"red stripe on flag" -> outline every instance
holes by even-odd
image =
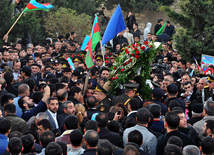
[[[30,3],[28,3],[28,5],[26,7],[31,10],[32,9],[38,8],[36,7]]]
[[[99,32],[99,27],[98,23],[95,23],[94,29],[93,33]]]
[[[45,6],[47,6],[51,4],[49,3],[39,3],[41,4]]]

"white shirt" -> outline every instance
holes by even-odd
[[[56,127],[57,130],[59,128],[57,118],[57,113],[55,113],[51,112],[48,108],[48,111],[51,115],[54,120]]]

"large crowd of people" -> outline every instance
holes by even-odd
[[[139,44],[143,41],[139,38],[141,34],[134,16],[131,11],[127,17],[128,22],[127,29],[119,34],[110,42],[105,45],[105,52],[104,56],[100,53],[101,49],[98,44],[94,53],[94,66],[87,68],[85,62],[85,51],[81,51],[75,32],[60,35],[55,41],[48,37],[44,42],[35,44],[29,43],[23,47],[21,40],[13,44],[4,43],[1,47],[0,58],[0,71],[0,155],[11,154],[11,155],[28,154],[51,155],[82,155],[113,155],[201,155],[210,155],[214,153],[214,103],[213,99],[214,75],[205,75],[197,67],[193,61],[184,61],[179,52],[174,48],[172,38],[162,43],[163,50],[154,59],[151,65],[151,78],[147,80],[152,90],[151,100],[145,100],[143,93],[139,94],[140,86],[137,81],[144,77],[130,77],[130,81],[121,85],[119,95],[110,94],[107,85],[115,59],[127,44]],[[150,33],[151,23],[147,25],[147,34],[143,40],[155,43],[159,38],[156,34],[164,22],[161,18],[155,28],[155,34]],[[170,37],[176,32],[168,20],[165,31]],[[71,67],[66,58],[72,59],[75,69]]]

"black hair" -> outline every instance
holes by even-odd
[[[79,129],[77,129],[73,130],[70,134],[70,141],[73,146],[80,146],[83,138],[83,134],[82,133]]]
[[[75,93],[77,93],[81,92],[81,88],[74,86],[72,88],[71,86],[70,92],[70,96],[73,97],[75,96]]]
[[[164,155],[176,155],[174,154],[179,155],[183,155],[181,148],[180,148],[177,146],[173,144],[170,144],[166,146],[164,150]]]
[[[208,120],[206,121],[207,125],[206,123],[206,129],[210,129],[212,132],[214,128],[214,120]]]
[[[5,79],[7,84],[11,84],[13,82],[14,78],[13,74],[9,72],[6,72],[4,75],[4,79]]]
[[[148,107],[148,109],[150,112],[154,117],[155,118],[159,118],[160,116],[161,110],[161,106],[158,104],[150,104]]]
[[[174,112],[169,112],[167,113],[166,113],[165,117],[165,121],[169,128],[172,129],[177,129],[179,125],[180,119],[180,117]]]
[[[19,131],[13,131],[9,133],[8,138],[10,139],[16,137],[20,138],[24,135]]]
[[[19,98],[18,103],[19,107],[23,110],[25,109],[24,105],[25,101],[24,98],[27,96],[23,96]]]
[[[55,84],[56,86],[56,91],[60,90],[58,89],[62,89],[66,86],[65,85],[61,83],[57,83]],[[61,79],[61,82],[63,82],[67,83],[67,81],[62,81]]]
[[[187,82],[183,83],[183,85],[188,85],[189,83],[192,87],[192,83],[189,81],[185,81]]]
[[[202,150],[202,152],[205,154],[213,154],[214,152],[214,146],[213,148],[214,144],[214,139],[208,136],[206,137],[202,140],[201,146]]]
[[[58,100],[58,98],[56,97],[49,97],[47,103],[50,104],[50,101],[55,100],[59,101]]]
[[[2,95],[1,100],[1,106],[4,107],[7,103],[8,105],[9,100],[13,100],[13,98],[9,93],[5,93],[7,94]]]
[[[132,111],[137,110],[139,109],[140,105],[140,100],[136,98],[131,98],[129,102],[129,104],[131,107]]]
[[[33,102],[37,104],[40,104],[38,103],[42,100],[43,96],[43,92],[41,91],[35,91],[33,94]]]
[[[112,155],[113,153],[113,149],[111,145],[107,142],[105,142],[98,144],[98,146],[97,151],[98,155]]]
[[[147,124],[149,122],[150,112],[145,108],[140,108],[137,112],[136,114],[137,122],[143,124]]]
[[[41,134],[40,140],[43,148],[46,148],[47,146],[50,142],[54,142],[55,140],[55,134],[54,136],[53,132],[49,131],[45,131],[45,132]]]
[[[47,85],[50,87],[51,95],[50,93],[51,97],[56,90],[56,88],[55,84],[51,83]],[[53,77],[53,79],[54,79],[54,78]]]
[[[67,130],[76,129],[78,128],[78,118],[74,115],[71,115],[67,116],[64,123]]]
[[[108,125],[108,129],[113,132],[118,133],[120,132],[120,123],[119,125],[118,121],[111,120],[113,121],[110,121]]]
[[[181,148],[183,146],[183,142],[179,137],[175,136],[171,136],[168,140],[167,142],[167,146],[169,144],[173,144]]]
[[[94,108],[96,106],[97,102],[96,98],[94,96],[90,96],[86,99],[86,103],[89,109],[90,108]]]
[[[139,147],[142,145],[143,139],[143,135],[141,134],[142,133],[137,130],[135,130],[131,131],[128,135],[128,142],[132,142],[136,143]]]
[[[88,130],[85,134],[84,139],[86,141],[90,147],[96,147],[97,146],[99,137],[96,131],[92,130]]]
[[[108,115],[105,113],[101,112],[96,116],[96,120],[97,122],[99,127],[107,127],[108,123]]]
[[[6,104],[4,108],[4,111],[8,113],[12,114],[16,113],[16,106],[12,103],[8,103],[10,104]]]
[[[31,78],[28,78],[23,82],[28,85],[30,89],[30,91],[33,91],[36,85],[36,84],[35,80]]]
[[[98,123],[97,122],[92,120],[88,120],[85,125],[86,132],[88,130],[92,130],[97,131],[98,127]]]
[[[16,137],[15,137],[11,139],[10,140],[8,144],[8,147],[10,154],[15,155],[19,155],[22,149],[23,143],[22,145],[22,140],[20,138]]]
[[[10,130],[11,126],[11,122],[5,118],[1,118],[0,121],[0,134],[5,134]]]
[[[132,127],[136,125],[137,124],[136,119],[135,119],[132,117],[127,117],[127,118],[124,123],[124,129]]]
[[[41,125],[44,129],[44,130],[48,129],[51,130],[51,124],[49,120],[47,119],[44,119],[40,120],[37,124],[39,127]]]
[[[29,135],[25,135],[21,137],[22,142],[23,144],[23,148],[24,148],[22,152],[22,153],[26,153],[24,154],[29,153],[32,151],[34,144],[34,139]]]
[[[64,142],[58,141],[59,142],[55,142],[59,145],[60,145],[63,151],[63,155],[67,155],[67,146]]]
[[[54,142],[50,142],[47,146],[45,150],[45,155],[61,155],[63,152],[63,150],[60,145]]]
[[[180,107],[181,106],[179,102],[175,100],[171,100],[169,103],[169,107],[172,112],[172,109],[175,107]]]

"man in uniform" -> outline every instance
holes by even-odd
[[[98,104],[97,103],[96,109],[100,111],[101,112],[103,112],[108,113],[110,109],[111,105],[111,103],[107,97],[107,95],[105,95],[109,92],[106,90],[101,86],[99,85],[101,84],[97,84],[96,88],[94,90],[94,96],[97,100]]]
[[[208,86],[205,86],[203,90],[202,88],[202,101],[203,105],[207,100],[213,101],[214,97],[213,95],[214,87],[214,76],[213,75],[209,75],[208,80]]]
[[[125,93],[119,96],[114,97],[113,100],[113,105],[116,105],[118,103],[124,103],[124,105],[128,105],[126,104],[128,103],[130,99],[134,97],[138,87],[139,87],[139,84],[137,83],[133,83],[129,82],[129,83],[123,85],[125,88]]]
[[[103,59],[102,55],[96,55],[95,60],[95,65],[99,70],[103,65]]]

